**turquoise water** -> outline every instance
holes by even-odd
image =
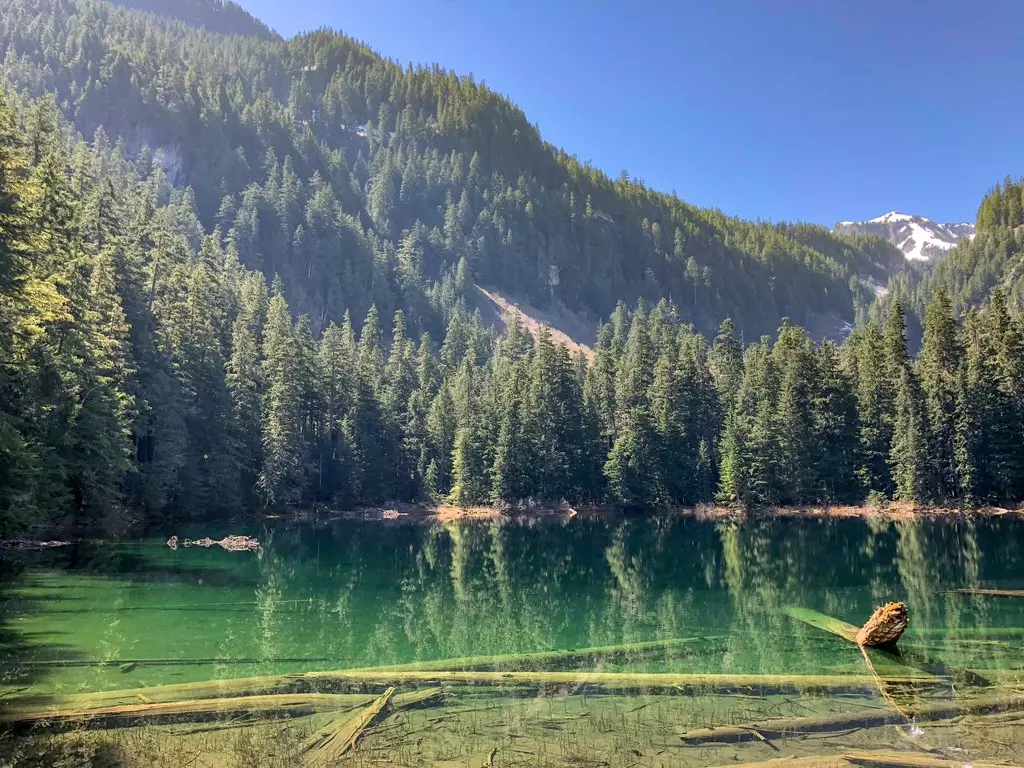
[[[336,669],[468,656],[574,648],[704,635],[715,637],[692,655],[629,666],[643,670],[754,673],[814,673],[855,667],[859,655],[831,636],[800,624],[779,612],[787,604],[808,607],[859,625],[881,601],[902,600],[910,605],[911,623],[906,638],[940,648],[951,662],[1012,669],[1024,666],[1016,655],[1000,655],[1009,639],[1024,639],[1024,600],[966,597],[943,592],[964,587],[1024,588],[1020,524],[1013,522],[892,522],[783,520],[733,523],[676,518],[604,523],[574,520],[567,523],[459,522],[443,526],[347,522],[206,529],[193,534],[248,533],[265,543],[259,552],[167,548],[164,538],[124,542],[95,541],[6,561],[3,611],[4,677],[59,692],[318,669]]]
[[[1024,589],[1023,524],[1010,519],[893,521],[854,519],[699,520],[688,516],[607,522],[588,520],[462,521],[446,525],[341,521],[316,524],[283,522],[168,531],[183,536],[254,535],[264,544],[256,553],[166,546],[166,536],[130,541],[83,541],[59,550],[4,555],[0,593],[0,689],[8,700],[233,678],[691,638],[700,638],[661,652],[630,653],[544,665],[549,669],[680,673],[865,675],[864,659],[855,645],[790,618],[783,609],[800,605],[858,625],[882,602],[901,599],[910,607],[910,627],[901,643],[927,659],[929,672],[970,671],[999,690],[1024,685],[1024,600],[949,593],[964,588]],[[587,747],[614,765],[614,746]],[[691,753],[677,756],[683,765],[712,763]],[[425,746],[410,747],[408,764],[416,764]],[[691,716],[691,722],[714,722],[714,713]],[[988,756],[997,748],[974,745],[975,755]],[[834,699],[813,706],[849,706],[848,700]],[[1014,731],[1002,743],[1024,746]],[[650,723],[636,726],[637,733],[662,727]],[[944,696],[973,695],[953,689]]]

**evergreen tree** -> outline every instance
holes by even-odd
[[[898,302],[893,306],[885,335],[885,342],[887,373],[893,382],[894,398],[893,436],[889,459],[890,470],[893,480],[895,498],[905,502],[930,501],[931,487],[928,481],[928,426],[924,409],[923,397],[917,377],[911,365],[907,347],[904,315]]]
[[[270,299],[263,344],[263,375],[267,389],[263,405],[263,467],[259,480],[259,488],[267,505],[298,502],[300,494],[303,439],[302,430],[302,391],[299,375],[295,333],[279,279],[275,279],[272,298]]]
[[[928,306],[925,320],[924,341],[918,360],[917,368],[923,393],[928,426],[929,495],[940,500],[952,499],[957,496],[959,486],[956,462],[956,428],[958,403],[962,398],[957,388],[962,384],[961,367],[964,357],[958,326],[953,314],[952,303],[948,293],[940,288]]]

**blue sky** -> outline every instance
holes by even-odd
[[[247,9],[286,36],[327,25],[362,40],[386,56],[407,63],[435,63],[473,76],[510,97],[550,141],[615,176],[624,168],[654,188],[745,218],[800,220],[830,225],[841,219],[866,219],[897,209],[945,221],[973,220],[981,198],[996,181],[1024,174],[1024,3],[1017,0],[882,2],[868,0],[418,0],[240,0]]]

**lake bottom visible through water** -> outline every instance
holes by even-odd
[[[1024,765],[1024,596],[1021,523],[1011,519],[743,519],[709,521],[676,515],[608,522],[582,519],[459,521],[444,524],[367,522],[287,523],[172,531],[183,538],[247,533],[263,542],[253,553],[166,546],[166,537],[123,541],[84,540],[54,551],[4,553],[0,567],[0,765],[139,766],[447,765],[454,766],[672,766],[737,765],[798,757],[804,765]],[[843,624],[860,625],[882,602],[905,601],[911,621],[896,650],[863,650],[840,635]]]

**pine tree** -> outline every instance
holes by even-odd
[[[927,426],[923,405],[923,397],[915,373],[907,365],[901,373],[896,392],[893,447],[890,456],[890,465],[895,487],[894,498],[910,502],[925,502],[930,500],[927,433]]]
[[[488,500],[490,485],[487,481],[487,459],[481,426],[475,419],[470,423],[459,428],[456,434],[452,458],[452,487],[447,499],[451,504],[464,508],[483,503]]]
[[[883,336],[873,324],[854,331],[844,347],[844,354],[847,358],[846,367],[853,379],[856,392],[859,427],[859,482],[869,497],[873,494],[888,496],[894,491],[889,464],[889,456],[892,443],[895,390],[892,379],[888,374]]]
[[[263,342],[263,375],[267,388],[263,406],[263,467],[259,480],[259,487],[266,505],[293,503],[298,500],[301,484],[300,476],[303,444],[302,433],[302,391],[298,379],[295,332],[279,279],[275,279],[273,296],[270,300]]]
[[[491,469],[491,485],[490,500],[496,504],[514,504],[529,498],[536,492],[532,469],[538,466],[533,457],[532,435],[527,429],[527,406],[528,388],[527,375],[523,365],[514,363],[509,372],[510,378],[506,386],[501,401],[501,421],[494,451],[494,460]]]
[[[237,461],[240,493],[243,504],[254,501],[253,494],[257,484],[259,468],[263,466],[262,439],[262,394],[265,384],[261,362],[261,350],[263,328],[268,309],[267,285],[261,274],[253,273],[244,278],[239,285],[238,310],[232,332],[231,355],[227,368],[227,384],[231,395],[235,445],[232,452]]]
[[[777,413],[778,380],[775,365],[770,352],[770,342],[764,338],[761,342],[748,348],[744,361],[744,376],[734,404],[727,415],[720,448],[721,464],[718,498],[723,503],[745,507],[765,507],[778,503],[779,443]]]
[[[719,328],[710,355],[710,368],[714,376],[715,385],[721,395],[723,411],[731,408],[737,396],[743,375],[743,350],[735,335],[735,324],[731,318],[726,318]]]
[[[774,366],[780,377],[776,431],[778,447],[777,499],[785,504],[800,504],[820,500],[821,482],[818,462],[825,447],[818,443],[814,420],[815,416],[816,384],[818,380],[817,362],[812,345],[802,330],[786,323],[782,328],[772,353]]]
[[[910,362],[907,346],[904,315],[897,301],[892,308],[885,335],[886,369],[894,388],[893,434],[889,458],[889,464],[894,486],[894,498],[910,502],[926,502],[931,500],[931,487],[928,481],[928,427],[920,385]]]
[[[929,496],[941,500],[956,498],[958,491],[956,456],[956,428],[958,401],[962,399],[957,387],[962,383],[961,369],[964,353],[949,294],[940,287],[929,305],[926,313],[923,345],[918,360],[917,370],[924,395],[924,402],[928,425]]]
[[[621,414],[622,427],[603,467],[609,498],[615,504],[627,509],[651,509],[666,505],[669,501],[660,466],[660,458],[657,443],[657,432],[647,407],[635,406]]]
[[[818,479],[817,497],[828,503],[856,503],[864,498],[857,470],[860,463],[859,425],[856,396],[852,382],[842,367],[838,351],[832,343],[826,342],[818,349],[816,369],[817,384],[813,401],[814,441],[820,453],[815,463]]]

